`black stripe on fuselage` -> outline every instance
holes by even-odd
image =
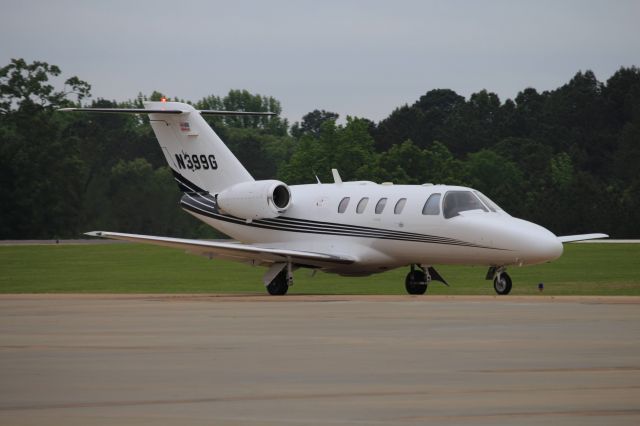
[[[313,223],[327,223],[323,222],[306,221],[302,219],[295,219],[301,222],[309,222],[309,224],[296,225],[274,219],[266,220],[256,220],[249,222],[243,219],[232,216],[221,214],[218,209],[209,205],[207,201],[212,202],[196,194],[185,194],[181,201],[181,206],[191,212],[209,217],[213,219],[234,224],[257,228],[319,235],[330,235],[403,241],[460,246],[500,250],[504,249],[483,246],[454,239],[413,233],[403,233],[382,229],[357,226],[349,227],[349,225],[333,224],[341,227],[314,226]]]
[[[184,193],[180,203],[186,210],[218,220],[230,223],[257,228],[311,234],[344,236],[417,242],[499,250],[503,249],[479,245],[455,239],[444,237],[363,226],[318,221],[289,217],[281,217],[270,219],[259,219],[248,222],[240,218],[224,214],[220,210],[214,197],[206,191],[191,182],[179,173],[172,169],[175,178]]]

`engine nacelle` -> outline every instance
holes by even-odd
[[[232,186],[220,192],[217,196],[218,207],[228,214],[244,219],[251,219],[274,218],[286,211],[290,204],[291,200],[291,193],[287,185],[282,182],[275,180],[263,180],[259,181],[243,182]]]

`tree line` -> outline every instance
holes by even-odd
[[[332,181],[330,168],[338,168],[344,180],[390,181],[399,184],[443,183],[470,186],[484,192],[511,214],[541,224],[559,235],[596,231],[626,238],[640,238],[640,86],[640,68],[621,68],[605,82],[599,82],[592,71],[578,72],[569,82],[554,90],[540,92],[527,87],[514,98],[501,101],[496,94],[482,89],[467,99],[448,89],[431,90],[411,104],[398,107],[378,124],[365,118],[347,117],[342,123],[335,112],[316,109],[291,125],[281,115],[281,103],[274,98],[234,89],[224,96],[210,95],[191,103],[195,108],[276,112],[274,117],[215,117],[206,119],[256,179],[276,178],[290,184]],[[79,237],[85,231],[99,229],[191,237],[210,237],[216,233],[176,207],[180,195],[145,116],[64,114],[55,110],[66,106],[115,107],[142,107],[143,100],[159,100],[165,95],[158,92],[123,101],[99,99],[90,101],[91,85],[75,76],[63,80],[59,66],[17,59],[0,69],[0,239]]]

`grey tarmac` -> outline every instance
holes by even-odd
[[[423,424],[464,425],[640,425],[640,297],[457,296],[329,296],[178,295],[0,295],[0,425],[62,424],[67,425],[400,425]]]

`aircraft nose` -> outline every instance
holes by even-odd
[[[525,225],[526,232],[525,233],[526,237],[522,243],[520,251],[522,261],[527,264],[543,263],[551,261],[561,257],[563,249],[562,244],[554,234],[547,229],[533,223],[518,220],[520,226]]]
[[[480,229],[484,231],[481,239],[477,240],[478,244],[487,245],[497,247],[501,250],[493,261],[497,264],[512,264],[525,265],[538,264],[552,261],[560,257],[563,252],[563,245],[553,233],[541,226],[521,219],[510,217],[490,217],[477,215],[466,217],[468,223],[472,225],[471,229]]]
[[[542,228],[535,236],[529,240],[528,247],[524,250],[523,257],[526,263],[540,263],[549,262],[558,258],[563,254],[563,246],[556,236],[547,230]]]

